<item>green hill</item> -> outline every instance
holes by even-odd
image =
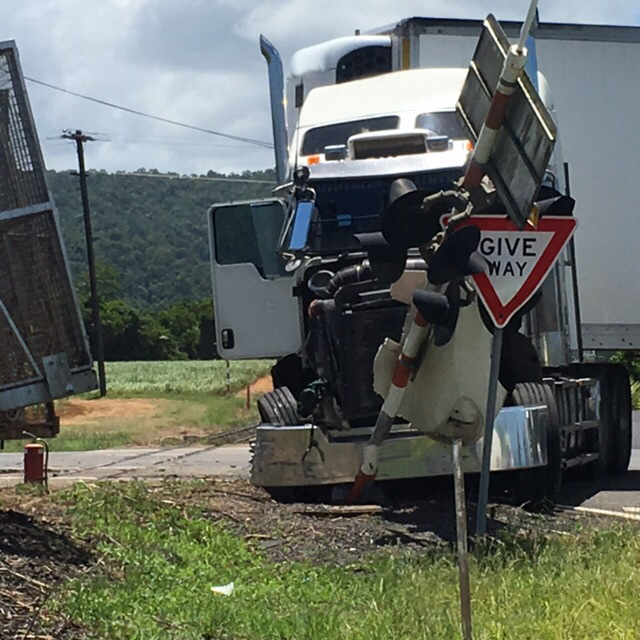
[[[180,300],[200,300],[211,296],[208,235],[206,212],[212,203],[243,200],[269,196],[276,179],[273,171],[257,171],[228,176],[209,172],[206,177],[268,181],[272,184],[182,179],[170,179],[148,176],[159,172],[142,170],[148,177],[139,177],[123,173],[90,172],[88,181],[96,261],[117,270],[119,276],[121,296],[128,303],[139,309],[162,309]],[[87,269],[83,222],[78,177],[66,172],[50,171],[47,176],[60,214],[63,233],[75,282]]]

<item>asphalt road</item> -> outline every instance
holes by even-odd
[[[248,445],[230,445],[220,447],[134,448],[81,452],[55,452],[51,454],[49,465],[51,486],[61,486],[80,480],[145,478],[175,476],[190,477],[218,476],[249,477],[250,454]],[[633,414],[633,449],[629,473],[619,477],[608,477],[596,482],[573,478],[564,484],[559,503],[574,507],[623,513],[640,521],[640,410]],[[0,453],[0,486],[8,486],[22,482],[23,453]]]
[[[573,479],[565,483],[559,499],[559,503],[571,506],[598,511],[608,511],[621,512],[631,518],[640,520],[640,411],[633,411],[633,447],[629,471],[623,476],[610,476],[598,481],[578,480]]]
[[[50,483],[54,486],[79,480],[114,479],[120,478],[181,476],[185,477],[222,476],[249,477],[250,454],[248,445],[230,445],[219,447],[133,448],[78,452],[52,452],[49,461],[49,473]],[[0,486],[7,486],[21,481],[22,477],[23,453],[0,453]]]

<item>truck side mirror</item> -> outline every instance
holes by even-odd
[[[302,200],[297,203],[293,221],[291,235],[286,250],[295,254],[302,252],[308,245],[308,238],[315,207],[315,202],[308,200]]]

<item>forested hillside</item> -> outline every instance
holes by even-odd
[[[268,196],[275,181],[274,171],[245,172],[241,175],[223,176],[209,171],[207,179],[163,178],[155,171],[139,170],[144,176],[90,172],[88,181],[98,278],[105,356],[107,360],[155,360],[215,357],[213,311],[206,212],[212,203],[253,199]],[[60,214],[63,232],[82,311],[89,335],[93,337],[83,217],[78,177],[66,172],[49,172],[48,177]],[[232,178],[239,182],[210,180],[212,178]]]
[[[88,182],[97,262],[112,268],[119,274],[121,296],[127,302],[140,309],[162,309],[179,300],[200,300],[211,295],[206,212],[211,203],[242,200],[268,196],[275,181],[274,171],[247,172],[240,175],[224,176],[210,171],[206,177],[267,181],[272,184],[181,179],[169,179],[158,177],[138,177],[122,173],[90,172]],[[47,174],[60,214],[64,236],[75,281],[86,271],[86,253],[78,177],[66,172],[52,172]],[[152,175],[158,172],[139,170]]]

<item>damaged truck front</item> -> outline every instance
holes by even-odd
[[[348,37],[299,51],[293,58],[286,102],[281,60],[269,42],[262,38],[262,51],[269,62],[278,183],[273,200],[212,206],[209,215],[218,348],[223,358],[278,357],[272,372],[275,389],[258,400],[261,418],[253,451],[252,481],[278,495],[285,489],[350,483],[367,466],[369,448],[374,444],[377,479],[400,479],[451,474],[450,438],[462,439],[464,472],[480,472],[493,325],[469,278],[480,268],[479,231],[456,232],[447,246],[442,216],[462,208],[453,191],[463,176],[473,147],[468,127],[455,110],[468,72],[463,68],[412,68],[410,42],[392,34]],[[564,468],[585,464],[596,474],[626,471],[631,445],[629,379],[623,367],[583,363],[572,349],[578,324],[565,298],[575,264],[564,256],[537,293],[504,329],[490,470],[512,472],[515,498],[522,501],[555,497]],[[536,199],[552,203],[561,215],[572,216],[573,201],[562,196],[561,159],[557,149]],[[403,388],[384,438],[377,438],[382,403]],[[491,193],[480,212],[506,217],[500,199]]]

